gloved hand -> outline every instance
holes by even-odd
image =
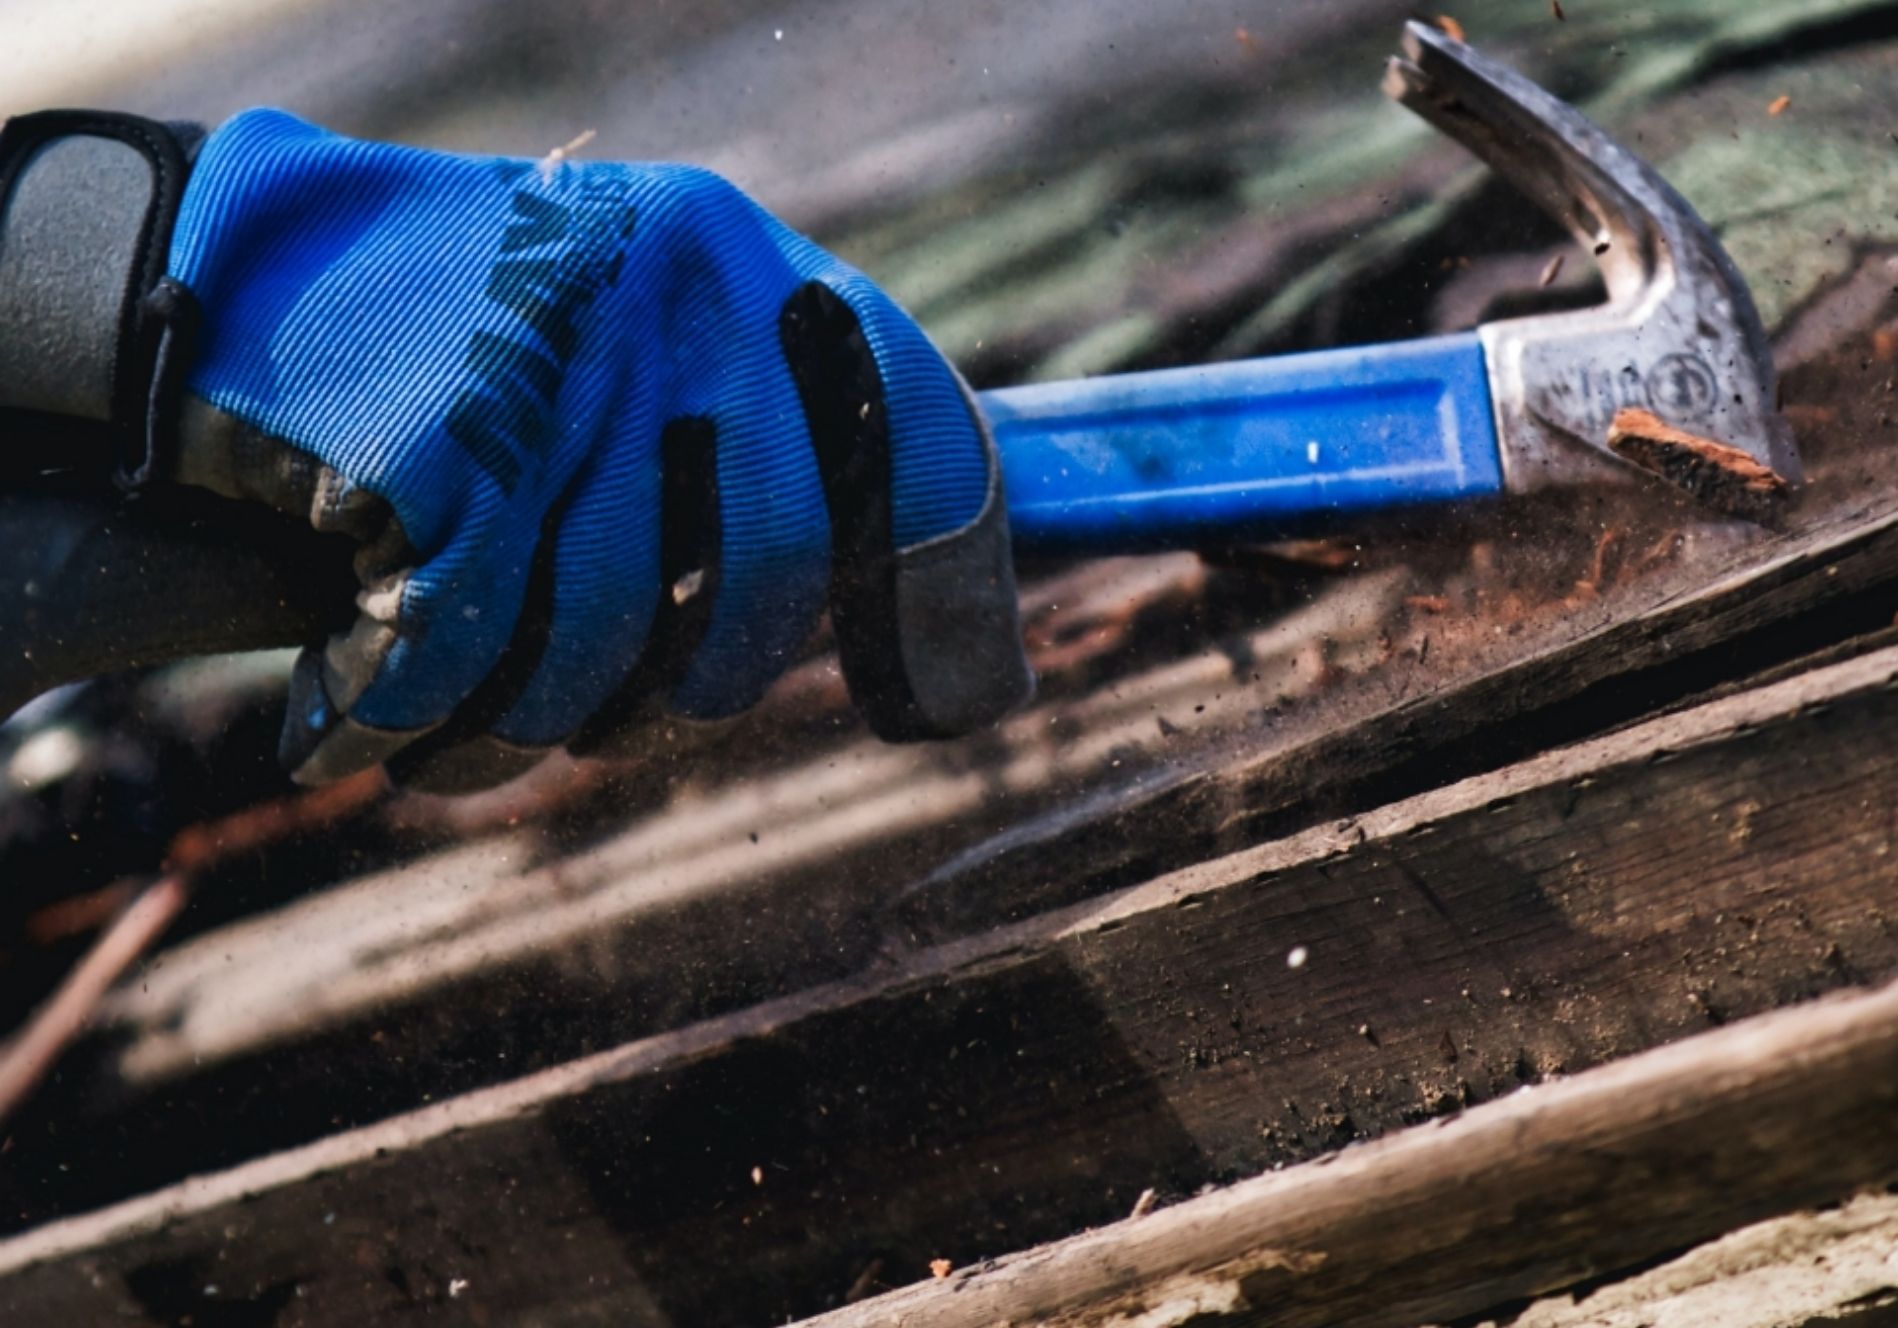
[[[134,483],[186,483],[270,504],[357,539],[358,621],[296,667],[281,751],[298,778],[319,783],[383,761],[425,787],[476,787],[514,776],[556,743],[598,746],[663,707],[683,717],[721,718],[751,705],[794,656],[828,601],[851,694],[878,733],[893,740],[951,735],[986,723],[1027,695],[997,459],[963,383],[917,328],[879,289],[706,171],[677,165],[557,164],[461,156],[348,140],[273,111],[250,111],[209,134],[99,113],[51,113],[7,122],[0,148],[0,408],[86,421],[111,433]]]

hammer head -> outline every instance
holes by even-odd
[[[1733,465],[1768,468],[1787,484],[1801,475],[1791,431],[1775,409],[1775,376],[1768,339],[1744,280],[1705,222],[1652,168],[1567,104],[1434,28],[1412,21],[1386,74],[1385,91],[1468,148],[1562,223],[1598,261],[1609,299],[1597,308],[1492,323],[1481,327],[1508,489],[1631,478],[1636,464],[1695,489],[1717,505],[1745,508],[1727,489]],[[1663,439],[1662,450],[1624,445],[1626,430],[1638,411],[1663,428],[1644,431],[1714,445],[1689,454]]]

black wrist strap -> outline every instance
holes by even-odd
[[[172,234],[200,130],[112,112],[55,110],[10,118],[0,129],[0,452],[15,448],[17,438],[58,438],[62,425],[106,438],[121,476],[136,482],[150,469],[158,430],[174,420],[196,314],[188,292],[165,277]]]

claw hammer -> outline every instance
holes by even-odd
[[[991,391],[979,396],[1002,456],[1011,530],[1018,549],[1111,553],[1172,547],[1335,524],[1370,510],[1584,483],[1634,483],[1645,468],[1726,510],[1758,517],[1800,476],[1791,433],[1777,413],[1770,345],[1744,281],[1705,222],[1655,171],[1564,102],[1435,28],[1412,21],[1387,69],[1384,91],[1460,142],[1553,216],[1597,259],[1609,298],[1599,308],[1496,322],[1453,336]]]

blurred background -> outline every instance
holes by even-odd
[[[1756,534],[1627,495],[1573,494],[1509,508],[1405,517],[1344,538],[1024,570],[1028,643],[1043,684],[1033,709],[965,742],[896,750],[863,734],[820,641],[755,716],[717,732],[656,731],[650,752],[620,764],[561,760],[493,795],[452,801],[363,786],[338,803],[300,801],[273,761],[287,653],[202,662],[68,690],[0,728],[0,1025],[17,1026],[192,834],[224,835],[155,959],[91,1012],[90,1030],[2,1131],[0,1229],[25,1228],[824,981],[1339,813],[1309,789],[1271,790],[1239,813],[1156,801],[1206,772],[1242,766],[1561,640],[1697,580]],[[0,0],[0,113],[89,104],[207,122],[270,103],[350,134],[537,158],[588,135],[580,156],[693,160],[720,170],[889,287],[979,386],[1419,335],[1598,298],[1592,264],[1549,221],[1377,90],[1411,4],[1401,0],[697,0]],[[1898,5],[1882,0],[1446,0],[1443,21],[1594,115],[1659,166],[1714,225],[1747,274],[1780,349],[1796,424],[1858,418],[1832,357],[1882,318],[1898,279]],[[1864,449],[1890,429],[1867,404],[1865,430],[1805,436],[1815,510],[1884,481]],[[653,1247],[650,1260],[678,1262],[680,1322],[705,1322],[719,1250]],[[1016,1213],[1006,1241],[982,1227],[960,1248],[995,1253],[1102,1217],[1074,1207]],[[835,1298],[795,1279],[752,1295],[753,1322]]]
[[[1363,30],[1368,16],[1386,31],[1403,6],[1375,0],[1297,0],[1169,6],[1125,0],[944,4],[912,0],[833,0],[623,4],[592,0],[526,5],[485,0],[82,0],[58,4],[11,0],[0,8],[9,39],[0,61],[0,114],[60,103],[108,102],[145,113],[216,121],[248,105],[276,104],[340,130],[458,149],[537,156],[589,129],[598,131],[587,151],[606,158],[695,160],[728,174],[777,209],[810,216],[945,183],[1048,133],[1075,133],[1160,80],[1174,87],[1206,87],[1264,76],[1256,57]]]

